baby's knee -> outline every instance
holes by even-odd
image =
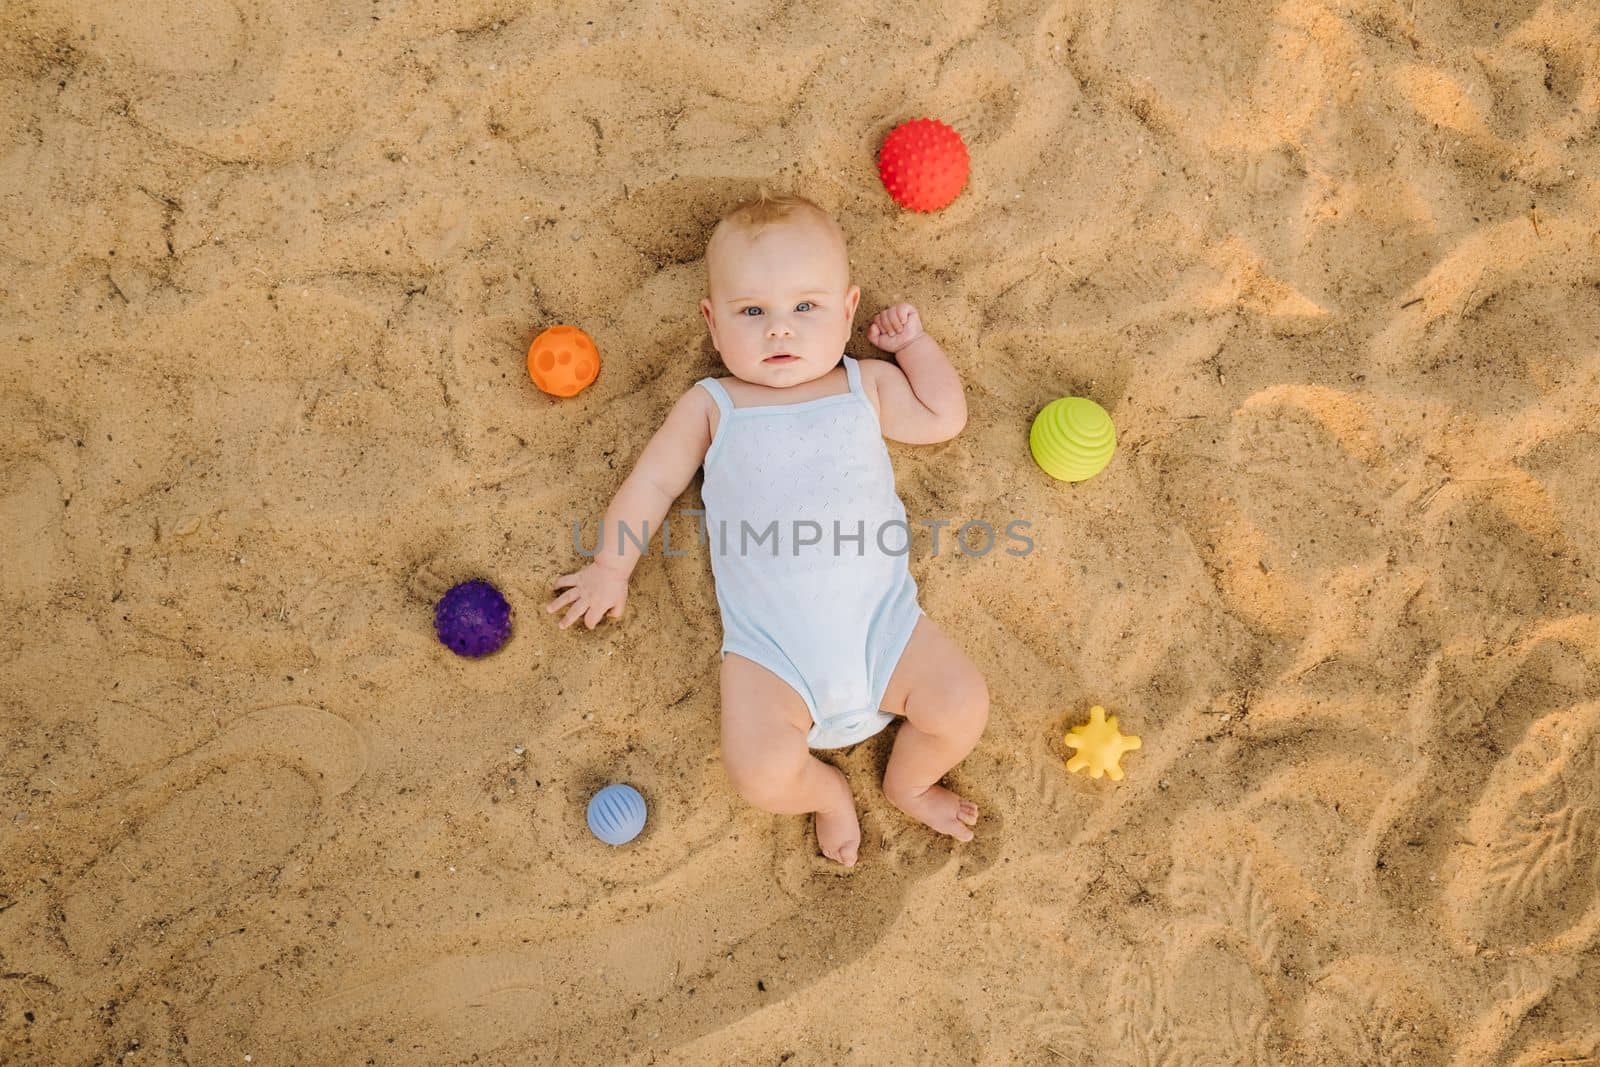
[[[982,734],[988,722],[990,706],[990,698],[986,682],[981,675],[975,674],[964,686],[957,705],[961,710],[959,717],[963,733],[975,739]]]
[[[989,717],[990,700],[987,683],[980,673],[973,672],[952,678],[926,699],[916,716],[907,715],[919,729],[942,736],[976,738],[982,734]]]
[[[791,796],[796,792],[800,774],[799,761],[790,753],[740,746],[730,746],[725,742],[723,752],[723,766],[733,788],[747,802],[764,810],[773,811],[788,807]],[[802,760],[809,755],[802,746],[799,754]]]

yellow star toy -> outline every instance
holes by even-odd
[[[1065,743],[1078,751],[1066,764],[1068,772],[1076,772],[1087,768],[1091,777],[1098,779],[1104,774],[1116,782],[1125,777],[1118,763],[1122,754],[1142,747],[1140,737],[1120,734],[1116,716],[1106,717],[1104,707],[1093,706],[1088,724],[1072,728],[1064,738]]]

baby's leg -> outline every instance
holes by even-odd
[[[976,805],[936,783],[976,746],[988,719],[989,695],[982,675],[958,645],[925,615],[919,621],[893,673],[882,704],[884,710],[904,717],[882,782],[886,797],[898,808],[936,830],[963,840],[971,840],[978,813]]]
[[[721,732],[724,764],[735,790],[753,805],[778,814],[816,813],[816,831],[822,854],[849,867],[856,862],[861,833],[850,788],[841,771],[812,757],[805,741],[812,722],[804,702],[795,690],[770,671],[747,658],[729,652],[723,659],[721,669]]]

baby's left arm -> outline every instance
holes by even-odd
[[[859,363],[865,382],[877,394],[882,435],[892,440],[913,444],[938,443],[955,437],[965,425],[967,412],[961,379],[940,346],[924,332],[915,306],[904,302],[881,311],[868,326],[868,339],[873,345],[896,356],[896,362],[869,360]]]

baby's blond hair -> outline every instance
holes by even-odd
[[[739,203],[724,213],[714,227],[707,244],[706,257],[708,264],[721,236],[738,234],[754,238],[768,227],[788,222],[813,222],[820,225],[835,237],[842,253],[846,245],[843,228],[820,206],[806,197],[787,193],[772,194],[764,184],[755,196]]]
[[[718,230],[728,230],[755,234],[767,226],[786,221],[799,214],[827,220],[828,214],[818,205],[809,199],[795,194],[773,194],[763,185],[755,197],[742,201],[722,215],[713,232],[713,238]]]

